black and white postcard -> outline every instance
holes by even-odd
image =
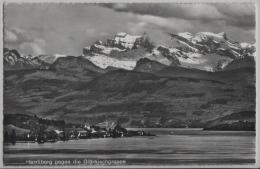
[[[52,167],[56,166],[93,167],[204,167],[257,167],[257,124],[257,87],[257,30],[257,1],[240,1],[151,1],[116,2],[110,1],[47,1],[5,1],[1,2],[2,14],[2,100],[2,163],[2,167]]]

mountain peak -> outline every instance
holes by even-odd
[[[138,36],[131,35],[124,32],[121,32],[116,34],[114,40],[113,38],[114,44],[118,45],[122,45],[122,46],[127,49],[131,49],[136,45],[134,44],[139,42],[137,41],[141,41],[142,36],[136,35]]]
[[[219,41],[222,41],[227,40],[226,33],[224,32],[219,33],[207,32],[200,32],[196,34],[195,35],[195,39],[197,35],[198,36],[201,38],[203,39],[201,40],[208,40],[209,38],[212,39]]]
[[[218,34],[221,36],[226,40],[227,40],[227,36],[225,32],[222,32]]]

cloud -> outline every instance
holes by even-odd
[[[137,34],[141,34],[145,32],[146,30],[147,22],[144,22],[142,21],[137,23],[133,22],[129,22],[127,23],[128,33],[136,35]]]
[[[221,13],[231,17],[235,17],[248,16],[254,16],[255,14],[255,7],[253,3],[234,3],[230,4],[222,3],[218,3],[214,4],[215,8]]]
[[[146,3],[139,3],[133,4],[135,3],[123,4],[117,3],[115,4],[102,4],[103,6],[114,9],[115,11],[126,12],[130,12],[138,14],[146,15],[150,15],[164,17],[174,17],[188,19],[219,19],[223,18],[222,14],[213,6],[208,4],[189,4],[167,3],[159,3],[161,4],[153,3],[148,4]]]
[[[30,54],[35,55],[44,54],[45,52],[45,47],[46,45],[45,40],[44,40],[40,38],[35,38],[30,34],[24,30],[20,28],[16,27],[11,27],[13,28],[6,28],[4,31],[4,44],[7,48],[9,46],[13,48],[17,48],[19,51],[20,52],[26,55]]]
[[[93,36],[97,33],[95,28],[90,28],[86,29],[85,33],[87,37],[88,36]]]
[[[14,27],[10,28],[6,28],[4,31],[4,39],[5,43],[14,43],[29,42],[33,40],[33,38],[30,34],[23,30],[17,27]]]
[[[115,4],[101,4],[104,6],[112,9],[119,12],[129,12],[134,13],[140,15],[148,15],[161,17],[168,18],[176,18],[188,20],[197,20],[210,23],[214,20],[220,20],[224,21],[228,25],[235,26],[239,26],[245,28],[251,28],[255,26],[255,8],[253,3],[206,3],[208,4],[196,3],[153,3],[147,4],[139,3],[133,4],[135,3],[123,4],[117,3]]]
[[[213,32],[217,33],[222,32],[222,31],[227,33],[228,38],[232,40],[237,41],[254,42],[254,28],[249,29],[245,29],[231,25],[227,25],[225,21],[219,20],[212,21],[210,24],[208,22],[193,20],[188,20],[177,18],[166,18],[157,16],[147,15],[138,15],[137,19],[138,17],[139,22],[146,22],[147,24],[146,28],[149,30],[153,29],[154,30],[159,30],[165,34],[169,32],[173,33],[186,32],[196,33],[199,32]],[[157,34],[159,35],[153,39],[157,40],[160,39],[165,38],[163,39],[167,39],[166,37],[161,34]],[[162,36],[162,38],[158,36]],[[152,34],[151,32],[149,35]]]
[[[14,43],[18,41],[18,39],[17,35],[13,32],[9,30],[5,30],[4,33],[4,41],[7,43]]]
[[[105,37],[111,35],[109,33],[105,32],[99,32],[99,34],[101,37]]]
[[[140,15],[137,17],[140,21],[148,23],[151,25],[156,25],[158,30],[158,26],[159,27],[165,31],[169,31],[168,30],[173,32],[177,32],[181,31],[181,32],[186,29],[187,31],[193,29],[194,29],[194,23],[193,25],[191,21],[183,20],[185,19],[173,18],[165,18],[157,16],[147,15]]]
[[[45,52],[41,46],[40,48],[40,45],[34,42],[26,42],[19,45],[19,51],[20,51],[24,54],[29,55],[29,54],[33,55],[37,55],[44,54]]]
[[[247,5],[250,7],[241,7],[241,5],[229,4],[216,5],[211,3],[205,4],[151,3],[142,4],[138,3],[123,3],[99,5],[89,4],[65,4],[61,3],[53,4],[48,3],[42,4],[17,4],[13,3],[4,6],[5,10],[4,34],[5,33],[4,45],[10,48],[21,49],[23,50],[18,52],[30,53],[28,52],[52,54],[59,53],[78,56],[82,54],[82,48],[90,45],[99,40],[105,40],[114,36],[118,32],[127,32],[134,35],[142,35],[145,31],[154,42],[162,43],[169,40],[168,32],[175,33],[187,31],[193,33],[205,31],[216,32],[226,32],[229,38],[236,41],[254,42],[254,22],[252,21],[254,16],[254,7]]]
[[[237,4],[235,3],[231,5],[221,4],[215,4],[216,9],[221,13],[226,16],[226,24],[229,25],[235,26],[247,29],[247,28],[249,29],[255,27],[255,7],[253,3],[241,3]]]

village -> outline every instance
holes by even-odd
[[[33,131],[19,128],[12,125],[8,125],[9,129],[4,132],[4,144],[29,143],[37,143],[41,144],[46,143],[54,143],[60,141],[65,141],[82,139],[101,138],[105,138],[109,137],[114,138],[126,137],[141,136],[155,136],[155,135],[145,131],[141,130],[129,130],[122,127],[119,123],[113,122],[106,122],[99,123],[94,125],[90,125],[86,122],[76,127],[74,126],[70,128],[57,129],[45,129],[41,128],[41,129],[37,131]]]

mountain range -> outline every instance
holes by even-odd
[[[121,32],[120,32],[111,39],[107,39],[107,41],[96,41],[93,45],[83,48],[83,53],[80,57],[86,58],[97,66],[103,69],[110,67],[120,68],[128,70],[133,70],[139,60],[145,58],[162,64],[168,66],[177,66],[181,67],[192,68],[209,71],[217,71],[222,70],[233,60],[246,58],[255,56],[255,44],[234,42],[228,39],[225,33],[221,33],[217,34],[209,32],[200,32],[194,35],[187,32],[175,34],[168,34],[172,39],[172,43],[167,47],[150,41],[149,37],[145,34],[141,36],[134,36]],[[5,70],[14,69],[28,69],[39,68],[46,69],[58,59],[58,58],[67,57],[66,55],[61,55],[57,54],[53,55],[23,56],[18,53],[18,51],[5,48],[4,51]]]
[[[237,114],[251,112],[244,120],[251,123],[254,118],[255,104],[255,46],[248,43],[234,42],[228,39],[225,33],[216,34],[211,32],[168,34],[172,39],[172,46],[163,46],[150,41],[149,37],[145,34],[141,36],[134,36],[121,32],[106,41],[98,41],[89,46],[84,48],[82,56],[51,55],[23,56],[15,49],[10,50],[5,47],[4,52],[4,113],[9,114],[21,113],[31,115],[35,114],[40,117],[75,122],[81,122],[86,119],[92,123],[102,122],[106,120],[115,120],[127,127],[196,127],[213,128],[219,125],[237,125],[241,120]]]

